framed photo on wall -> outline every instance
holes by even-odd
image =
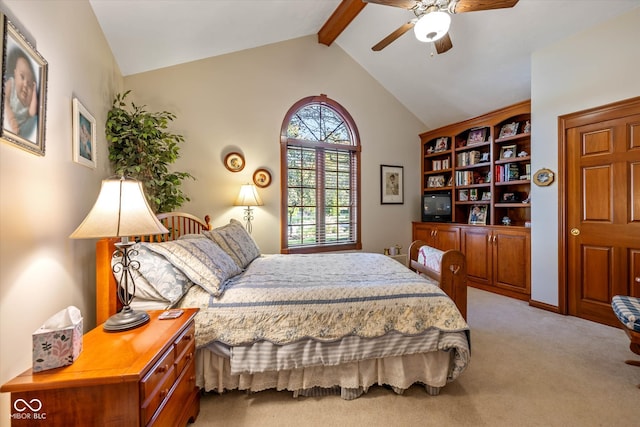
[[[381,165],[380,173],[381,199],[381,204],[403,204],[404,191],[403,188],[404,185],[403,180],[403,166],[399,166]]]
[[[1,93],[2,100],[0,138],[18,147],[38,155],[45,156],[45,125],[47,78],[48,63],[7,18],[4,14],[0,14],[0,26],[2,30],[2,51],[3,89]]]
[[[96,120],[80,102],[76,97],[72,100],[73,144],[73,159],[75,162],[94,169],[97,167],[96,152]]]

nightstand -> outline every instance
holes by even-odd
[[[195,421],[200,409],[199,390],[195,384],[195,328],[194,317],[199,309],[185,309],[179,318],[163,320],[157,318],[163,311],[150,311],[150,322],[138,328],[122,332],[105,332],[101,325],[83,336],[83,350],[72,365],[35,373],[30,369],[1,386],[0,392],[11,392],[11,414],[12,426],[162,426],[184,426],[190,420]]]
[[[399,262],[405,266],[409,265],[408,264],[407,261],[407,254],[399,254],[395,255],[386,255],[393,259]]]

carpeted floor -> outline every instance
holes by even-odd
[[[201,412],[194,426],[340,426],[563,426],[609,426],[640,425],[640,390],[636,386],[640,381],[640,368],[624,364],[623,360],[636,357],[628,348],[629,341],[622,330],[572,317],[562,316],[531,307],[523,302],[470,288],[468,321],[471,328],[472,353],[470,366],[455,382],[448,384],[437,397],[428,396],[423,388],[413,386],[400,397],[384,387],[375,387],[357,400],[345,401],[336,396],[294,399],[289,392],[266,391],[249,395],[243,392],[229,392],[222,395],[206,394],[201,398]]]

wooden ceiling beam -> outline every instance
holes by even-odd
[[[318,42],[330,46],[335,40],[344,30],[366,5],[362,0],[343,0],[325,23],[318,33]]]

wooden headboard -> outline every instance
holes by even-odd
[[[111,268],[111,260],[118,238],[106,238],[98,241],[96,245],[96,321],[98,325],[102,323],[122,308],[117,296],[117,288],[116,281]],[[157,216],[161,223],[170,231],[166,235],[133,236],[136,241],[156,242],[177,240],[180,236],[188,234],[198,234],[205,230],[211,230],[210,215],[205,216],[204,221],[191,214],[178,212],[157,214]]]

